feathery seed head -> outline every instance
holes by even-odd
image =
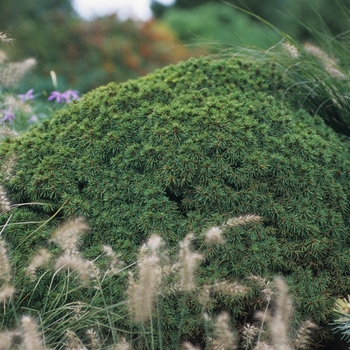
[[[159,248],[164,245],[164,241],[163,240],[160,236],[156,234],[152,234],[147,243],[147,245],[151,250],[156,251],[157,249],[161,249]]]
[[[42,343],[41,337],[39,332],[37,322],[31,317],[26,315],[22,317],[21,322],[22,336],[23,340],[22,345],[23,343],[24,350],[44,350]]]
[[[74,313],[73,314],[72,319],[76,321],[80,319],[84,313],[85,312],[84,308],[84,304],[81,302],[77,302],[73,304],[72,307]]]
[[[197,346],[192,345],[191,343],[186,341],[186,342],[183,343],[182,346],[185,350],[200,350],[200,348],[197,344]]]
[[[0,238],[0,279],[5,280],[3,281],[7,282],[11,280],[11,270],[9,260],[7,255],[7,251],[6,244],[4,240]]]
[[[4,350],[15,349],[19,348],[20,343],[22,342],[22,338],[20,332],[18,331],[2,331],[4,332],[0,332],[0,350]]]
[[[215,324],[215,329],[217,337],[214,341],[214,349],[221,350],[231,349],[235,349],[237,348],[236,341],[233,331],[230,326],[229,321],[230,323],[230,318],[227,312],[222,312],[218,317]]]
[[[130,350],[132,349],[130,343],[123,337],[120,342],[115,345],[112,346],[107,349],[109,350]]]
[[[338,80],[342,80],[347,78],[347,76],[343,73],[336,67],[337,66],[331,62],[325,65],[325,69],[330,76]]]
[[[249,323],[247,323],[243,328],[242,332],[242,336],[243,340],[246,345],[246,347],[251,347],[254,342],[260,331],[260,328],[256,326]]]
[[[24,60],[23,62],[11,62],[7,64],[0,67],[0,85],[1,85],[7,88],[15,87],[25,74],[30,70],[36,65],[36,60],[32,58]]]
[[[0,142],[5,138],[11,138],[18,137],[19,135],[17,132],[12,129],[11,129],[6,125],[2,124],[1,126],[0,124]],[[11,163],[12,162],[6,161],[5,164],[7,163]],[[4,178],[5,181],[8,178]],[[4,168],[4,166],[1,167]],[[10,170],[9,171],[10,173]]]
[[[4,51],[0,50],[0,64],[2,64],[6,61],[7,57],[6,53]]]
[[[129,298],[128,298],[130,309],[132,310],[135,322],[143,322],[149,320],[154,306],[154,299],[157,292],[157,288],[160,283],[161,272],[160,265],[160,258],[154,254],[151,255],[147,256],[138,264],[139,274],[138,280],[134,283],[129,284]]]
[[[305,349],[311,345],[312,335],[311,333],[319,328],[318,326],[309,320],[306,320],[301,326],[298,331],[293,342],[293,348],[300,349]]]
[[[89,339],[90,346],[90,350],[98,350],[100,347],[100,342],[97,335],[96,331],[92,328],[91,328],[87,330],[86,333]]]
[[[13,39],[8,37],[6,33],[2,32],[0,32],[0,42],[8,43],[13,41]]]
[[[88,231],[89,227],[85,222],[83,218],[80,217],[65,223],[54,232],[51,237],[51,240],[61,247],[64,251],[72,254],[77,252],[77,246],[80,236],[83,231]]]
[[[331,59],[325,52],[318,47],[308,42],[306,42],[303,47],[306,52],[313,56],[320,58],[325,61],[330,61]]]
[[[15,157],[14,156],[10,156],[8,160],[3,163],[2,164],[0,169],[4,176],[3,180],[9,180],[10,176],[11,178],[14,162]],[[10,129],[6,126],[4,125],[0,127],[0,140],[3,138],[8,137],[10,137],[19,136]]]
[[[130,309],[136,322],[143,322],[149,320],[154,307],[154,299],[161,281],[162,271],[159,257],[157,254],[157,249],[163,244],[160,236],[152,235],[146,245],[141,248],[141,253],[142,259],[140,259],[137,265],[139,273],[138,280],[135,281],[132,274],[130,274],[128,293],[128,301]],[[150,252],[148,255],[144,255],[149,247]]]
[[[245,216],[241,216],[233,218],[228,219],[226,223],[222,225],[223,228],[240,226],[245,225],[251,223],[256,223],[258,222],[263,218],[257,215],[243,215]]]
[[[124,262],[120,260],[120,255],[117,255],[113,250],[111,246],[105,245],[104,244],[103,249],[104,253],[110,258],[110,265],[109,269],[107,273],[109,275],[117,275],[120,271],[123,266],[124,266]]]
[[[298,50],[295,46],[288,43],[283,43],[282,46],[285,50],[286,51],[287,51],[290,56],[294,59],[298,58],[300,55]]]
[[[87,349],[83,344],[76,334],[72,331],[71,330],[67,330],[65,334],[65,339],[64,346],[65,344],[65,349],[70,350],[87,350]]]
[[[39,251],[33,258],[30,263],[26,269],[27,272],[31,278],[35,278],[35,274],[37,269],[42,266],[44,265],[50,260],[51,256],[47,249],[43,248],[39,250]]]
[[[248,290],[248,288],[243,286],[236,282],[224,281],[218,281],[220,282],[216,282],[213,286],[213,292],[221,294],[230,295],[245,294]]]
[[[191,242],[194,238],[194,234],[188,234],[180,243],[179,264],[180,262],[180,278],[181,290],[186,291],[191,291],[195,286],[195,279],[194,277],[195,269],[200,261],[203,260],[203,256],[200,254],[191,251],[190,248]]]
[[[211,286],[209,285],[203,285],[205,286],[201,286],[200,291],[198,298],[199,303],[202,305],[203,309],[205,309],[208,305],[210,301],[210,296]]]
[[[278,276],[274,280],[274,284],[276,289],[276,293],[275,310],[274,314],[269,316],[270,317],[265,317],[265,321],[269,324],[269,333],[274,343],[278,349],[285,350],[292,350],[291,346],[290,341],[288,334],[290,323],[290,318],[292,311],[291,301],[288,295],[288,288],[285,282],[282,277]],[[260,319],[262,320],[262,315],[260,312]]]
[[[225,240],[222,235],[223,234],[223,230],[219,227],[215,226],[205,232],[205,243],[209,245],[210,244],[222,244],[226,241]]]
[[[22,112],[28,113],[32,113],[32,107],[28,104],[16,98],[12,95],[8,95],[5,97],[4,104],[4,105],[16,111],[17,110],[24,111]]]
[[[73,254],[65,253],[59,257],[56,261],[54,267],[56,271],[62,269],[69,270],[69,269],[77,273],[82,283],[85,287],[89,286],[90,278],[92,274],[91,269],[91,262],[82,258],[77,254]]]
[[[259,310],[254,313],[254,318],[259,321],[268,323],[271,322],[272,318],[272,316],[270,312],[268,310],[262,311]]]
[[[0,290],[0,303],[6,303],[15,293],[15,288],[11,285],[7,284],[1,289]]]
[[[322,50],[318,47],[310,43],[305,43],[304,46],[305,51],[311,55],[320,59],[323,66],[330,76],[331,76],[336,79],[341,80],[346,78],[346,75],[341,72],[337,66],[337,65],[334,59],[330,57]]]
[[[249,276],[248,279],[251,280],[257,284],[258,284],[258,286],[262,288],[262,291],[261,292],[263,296],[265,301],[268,302],[271,300],[274,295],[274,292],[271,287],[270,282],[266,280],[266,279],[259,276],[256,276],[252,275],[254,276]]]
[[[2,213],[6,212],[10,210],[11,210],[10,203],[9,199],[8,198],[5,190],[3,186],[0,185],[0,209]]]

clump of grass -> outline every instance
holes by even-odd
[[[310,35],[311,39],[307,42],[301,43],[276,28],[274,28],[282,38],[280,42],[266,50],[244,46],[233,46],[223,51],[221,56],[232,55],[245,61],[268,62],[283,76],[284,97],[293,103],[297,109],[305,109],[312,115],[319,115],[337,132],[343,135],[350,136],[350,111],[349,88],[350,68],[348,58],[350,54],[349,30],[334,37],[325,24],[322,31],[296,19]],[[346,8],[337,2],[338,6],[343,9],[344,16],[349,16]],[[273,26],[255,15],[247,13],[271,27]]]
[[[234,281],[218,281],[212,285],[201,285],[196,278],[196,267],[205,257],[191,249],[192,243],[196,238],[193,234],[189,234],[180,242],[177,261],[171,261],[165,248],[163,239],[158,235],[153,234],[141,248],[136,265],[135,278],[130,267],[126,267],[130,272],[131,277],[128,286],[128,313],[122,317],[130,317],[132,321],[141,324],[153,323],[160,313],[154,311],[162,305],[158,305],[158,296],[164,293],[196,293],[205,313],[209,300],[217,295],[234,295],[247,293],[249,289]],[[280,276],[271,283],[264,278],[257,276],[250,276],[252,280],[259,284],[267,302],[267,309],[256,314],[254,324],[246,324],[239,332],[235,329],[228,312],[205,314],[208,329],[205,341],[208,349],[277,349],[281,350],[306,349],[311,340],[310,335],[315,326],[310,320],[306,322],[291,336],[290,322],[292,315],[292,304],[286,284]],[[0,334],[0,348],[8,348],[18,343],[26,350],[42,349],[51,347],[49,332],[54,330],[57,321],[61,336],[61,342],[55,344],[55,348],[76,349],[118,349],[123,350],[132,349],[140,340],[132,336],[125,330],[110,340],[114,321],[109,322],[110,333],[100,332],[93,325],[98,325],[101,319],[99,311],[76,300],[74,304],[68,301],[57,308],[49,309],[42,313],[41,310],[35,310],[42,322],[38,325],[32,316],[25,315],[19,318],[18,330],[3,330]],[[43,247],[31,261],[26,270],[39,284],[43,276],[36,275],[38,268],[53,260],[52,266],[55,270],[65,265],[79,275],[82,286],[90,292],[97,289],[103,294],[104,279],[116,278],[118,266],[124,268],[117,255],[110,246],[103,246],[103,251],[110,261],[105,267],[105,272],[95,276],[95,281],[92,286],[89,282],[90,271],[78,248],[80,234],[90,228],[81,217],[70,221],[58,228],[51,236],[51,240],[61,248],[63,253],[57,256],[52,256]],[[203,234],[208,245],[223,244],[225,229],[233,225],[243,225],[258,219],[257,215],[230,219],[222,225],[206,230]],[[1,277],[5,283],[2,291],[10,290],[10,298],[14,297],[11,288],[11,268],[5,243],[1,240]],[[64,309],[71,311],[68,319],[61,317],[56,321],[54,316],[51,321],[45,314],[50,313],[60,315]],[[172,278],[177,280],[177,288],[170,289],[163,283],[170,280],[162,278],[175,273]],[[193,344],[189,340],[182,343],[184,349],[200,349],[199,345]],[[161,337],[161,334],[155,334],[154,330],[150,333],[145,333],[143,337]],[[1,300],[4,305],[9,303],[9,298],[5,297]],[[209,232],[214,232],[215,239],[208,239]],[[108,314],[111,306],[106,304],[104,312]],[[67,290],[66,299],[71,294],[76,292]],[[81,328],[78,324],[86,324],[86,329]],[[153,349],[156,343],[151,342]]]
[[[210,345],[209,349],[246,349],[259,350],[263,349],[276,350],[283,350],[306,349],[310,348],[312,344],[312,332],[316,330],[317,326],[312,322],[308,320],[301,325],[298,330],[293,332],[291,328],[291,320],[293,313],[292,301],[288,294],[288,288],[283,278],[277,275],[271,285],[263,278],[256,276],[252,276],[252,279],[264,286],[263,295],[267,296],[268,303],[273,302],[273,306],[268,310],[256,312],[254,319],[260,321],[260,326],[249,323],[245,325],[241,331],[241,341],[236,331],[232,329],[229,320],[229,315],[225,312],[219,314],[214,324],[214,334],[217,336],[208,339]],[[186,349],[197,349],[199,348],[186,341],[182,346]]]
[[[261,329],[257,344],[257,350],[259,347],[273,346],[273,348],[284,350],[301,349],[305,349],[309,347],[312,341],[311,333],[318,328],[314,323],[308,320],[304,322],[294,334],[294,337],[291,333],[291,321],[293,313],[293,308],[292,301],[288,293],[288,287],[281,275],[274,278],[274,291],[269,290],[268,292],[264,291],[264,294],[270,295],[274,292],[275,300],[275,304],[272,312],[268,310],[256,313],[255,317],[262,322],[266,322],[268,326],[268,339],[260,342],[262,330]]]

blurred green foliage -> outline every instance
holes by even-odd
[[[11,33],[23,30],[22,26],[26,26],[27,22],[36,22],[40,25],[46,19],[48,19],[55,14],[59,13],[65,16],[70,16],[74,14],[74,11],[70,0],[25,0],[27,1],[19,0],[2,0],[0,3],[0,31],[9,30]]]
[[[199,6],[205,3],[210,2],[220,3],[228,9],[231,4],[253,13],[268,21],[280,30],[283,31],[297,40],[309,40],[312,36],[309,29],[304,26],[306,25],[320,31],[327,31],[333,35],[337,35],[344,32],[348,29],[349,24],[348,17],[349,19],[350,0],[338,0],[334,1],[324,0],[268,0],[264,1],[258,0],[227,0],[223,1],[215,0],[176,0],[172,7],[168,7],[161,4],[154,0],[152,4],[152,9],[157,17],[162,17],[173,7],[177,8],[188,9]]]
[[[40,22],[28,20],[15,32],[17,41],[10,51],[11,56],[22,58],[31,55],[37,59],[38,63],[36,74],[27,79],[27,85],[23,86],[23,91],[33,87],[37,90],[48,90],[52,89],[49,72],[54,69],[58,77],[60,90],[71,88],[84,92],[112,81],[120,82],[143,75],[155,69],[199,54],[198,50],[190,50],[184,47],[166,25],[156,20],[144,23],[140,23],[129,20],[124,22],[119,20],[114,16],[98,18],[93,21],[87,21],[77,18],[66,16],[60,13],[56,14]]]
[[[174,31],[181,40],[187,43],[198,43],[211,48],[211,49],[218,48],[222,49],[222,45],[243,44],[247,46],[254,46],[262,48],[267,48],[278,42],[281,38],[274,30],[262,24],[255,21],[247,15],[232,7],[224,6],[222,4],[208,3],[201,6],[189,9],[176,8],[172,8],[165,12],[162,18]]]

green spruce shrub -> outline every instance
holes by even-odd
[[[201,58],[170,66],[137,80],[100,87],[19,138],[5,140],[1,145],[0,153],[3,166],[3,185],[12,203],[32,203],[12,208],[9,214],[2,214],[3,225],[11,217],[2,234],[8,244],[17,287],[21,292],[21,308],[32,310],[48,307],[50,301],[57,307],[61,290],[51,284],[62,280],[47,273],[35,285],[21,272],[38,249],[43,246],[57,252],[57,248],[49,239],[54,227],[72,217],[84,216],[92,229],[85,235],[80,247],[86,258],[94,259],[100,255],[104,244],[110,245],[128,263],[134,262],[139,248],[153,232],[159,233],[170,247],[174,248],[190,231],[196,235],[195,248],[205,256],[198,270],[198,290],[188,293],[182,292],[158,297],[162,312],[157,314],[161,321],[163,342],[167,349],[178,348],[180,339],[203,340],[204,322],[200,315],[203,309],[197,299],[201,286],[225,280],[242,282],[250,287],[248,294],[241,297],[223,296],[211,299],[205,310],[210,314],[225,309],[239,322],[249,321],[255,309],[264,308],[259,287],[245,279],[254,274],[270,279],[277,274],[284,275],[294,298],[297,321],[308,318],[324,327],[329,321],[335,297],[350,293],[349,216],[349,159],[346,141],[342,139],[317,116],[313,117],[302,111],[296,111],[282,97],[284,86],[279,76],[267,65],[246,64],[230,59],[219,61]],[[247,214],[261,215],[262,221],[247,226],[227,228],[225,232],[225,244],[206,246],[202,233],[212,226],[223,225],[229,218]],[[102,298],[93,298],[82,289],[65,296],[65,302],[83,300],[99,307],[125,300],[126,278],[120,278],[117,283],[111,283]],[[11,177],[5,165],[12,159]],[[114,323],[121,328],[124,321],[122,317]],[[321,328],[320,338],[327,335],[326,328]],[[159,336],[156,331],[153,335],[157,347]]]

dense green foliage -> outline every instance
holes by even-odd
[[[0,147],[2,164],[15,155],[12,176],[2,181],[13,203],[40,203],[13,208],[10,223],[1,233],[8,243],[16,272],[15,282],[22,298],[18,307],[36,309],[49,306],[50,301],[59,306],[60,288],[51,288],[50,298],[46,294],[52,279],[48,273],[34,287],[20,270],[40,246],[45,246],[54,226],[72,216],[84,216],[93,230],[84,237],[81,249],[90,259],[100,256],[102,244],[110,244],[128,262],[133,262],[137,251],[151,233],[158,232],[172,248],[190,231],[198,235],[197,248],[207,256],[199,271],[199,285],[234,279],[239,280],[252,275],[271,277],[279,273],[284,275],[295,298],[298,319],[310,318],[322,325],[328,322],[335,297],[350,292],[348,218],[349,158],[345,143],[318,117],[312,117],[303,111],[295,112],[291,106],[281,104],[280,95],[284,92],[280,78],[269,65],[259,67],[233,60],[214,61],[202,58],[170,66],[137,80],[100,87],[19,138],[6,140]],[[167,349],[179,347],[179,336],[200,339],[203,333],[203,321],[195,315],[202,311],[194,295],[181,293],[161,298],[163,331]],[[249,319],[253,309],[262,306],[258,288],[253,285],[249,294],[241,298],[227,297],[212,299],[207,311],[211,313],[224,307],[238,320]],[[215,247],[205,246],[199,233],[211,226],[221,224],[231,217],[245,214],[255,214],[263,216],[263,222],[247,227],[232,228],[226,231],[226,244]],[[88,299],[96,308],[118,302],[125,296],[125,283],[109,279],[103,299],[76,291],[67,300]],[[3,215],[3,224],[8,217]]]

